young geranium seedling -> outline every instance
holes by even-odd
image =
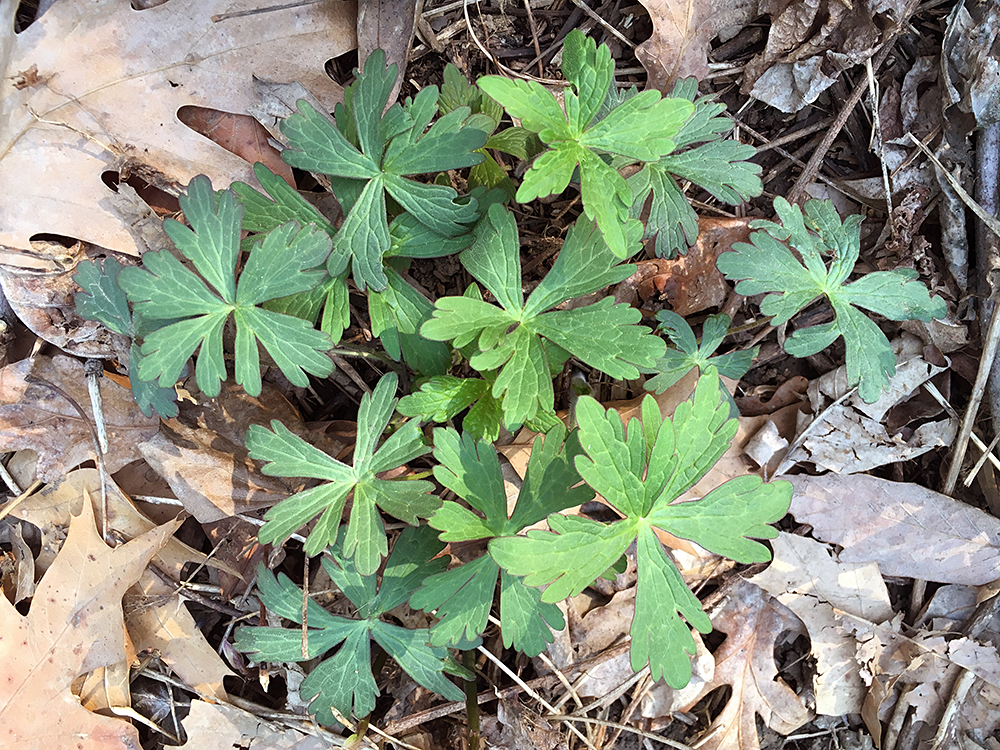
[[[606,99],[614,77],[614,63],[607,45],[600,46],[576,29],[565,38],[562,65],[563,76],[573,85],[564,92],[564,109],[554,95],[537,82],[486,76],[478,80],[479,87],[498,102],[528,130],[536,133],[550,148],[536,158],[525,175],[516,197],[521,203],[565,191],[578,167],[585,215],[596,222],[612,251],[619,257],[628,257],[638,244],[629,240],[630,225],[639,223],[628,216],[633,201],[632,190],[617,170],[602,157],[606,154],[620,156],[632,161],[652,162],[675,150],[674,138],[681,126],[694,110],[694,105],[684,98],[663,98],[658,91],[646,91],[628,99],[598,120],[597,115]]]
[[[643,385],[646,390],[659,394],[667,390],[693,369],[698,368],[699,374],[714,366],[720,376],[738,381],[745,375],[757,354],[759,346],[750,350],[736,351],[721,355],[712,356],[726,336],[731,320],[727,314],[710,315],[705,321],[702,330],[702,340],[699,344],[691,327],[683,317],[672,311],[663,310],[656,314],[661,328],[678,348],[668,348],[664,356],[656,364],[657,374]],[[738,417],[740,412],[728,391],[723,387],[722,392],[729,403],[731,416]]]
[[[453,501],[446,501],[429,520],[430,526],[441,531],[440,539],[445,542],[459,542],[512,536],[551,514],[588,501],[594,494],[585,487],[573,487],[580,479],[572,460],[581,452],[575,433],[565,443],[566,429],[560,424],[534,443],[524,480],[512,514],[508,518],[506,494],[500,465],[493,447],[466,434],[460,436],[455,430],[438,428],[434,432],[434,457],[440,464],[433,469],[436,479],[473,507],[480,515]],[[431,630],[431,645],[443,645],[471,641],[485,630],[500,575],[500,620],[504,645],[536,657],[553,639],[550,628],[561,629],[565,624],[560,610],[554,605],[540,602],[540,592],[500,568],[488,552],[473,560],[424,580],[423,585],[410,599],[411,607],[436,612],[440,620]]]
[[[485,158],[475,151],[485,144],[491,120],[483,115],[470,116],[469,108],[458,107],[427,127],[438,110],[438,89],[434,85],[423,88],[406,106],[394,105],[385,110],[396,76],[396,65],[385,67],[385,53],[374,49],[337,111],[337,126],[305,100],[298,102],[298,111],[281,124],[291,148],[283,152],[283,159],[292,166],[338,178],[337,198],[348,205],[345,218],[334,240],[334,249],[351,257],[354,281],[361,287],[383,291],[388,284],[381,262],[391,245],[387,216],[386,193],[423,225],[446,238],[464,234],[478,215],[475,198],[457,202],[457,192],[452,187],[418,182],[407,176],[473,166]]]
[[[459,256],[466,269],[493,294],[500,307],[469,296],[443,298],[436,301],[433,317],[421,326],[421,335],[434,340],[452,340],[456,349],[475,343],[479,351],[470,358],[470,365],[480,371],[500,369],[491,391],[501,401],[507,428],[523,424],[541,412],[552,412],[554,397],[549,359],[557,354],[542,342],[568,353],[615,378],[638,378],[639,367],[650,368],[666,349],[663,341],[638,324],[642,314],[625,303],[615,304],[610,296],[594,304],[565,310],[547,311],[565,301],[618,282],[629,276],[633,267],[620,264],[592,223],[583,219],[574,224],[551,270],[525,301],[522,290],[518,234],[514,216],[501,205],[494,205],[476,227],[474,245]]]
[[[783,348],[792,356],[802,358],[818,353],[843,335],[848,385],[858,387],[861,398],[868,404],[877,400],[889,384],[889,377],[895,373],[896,359],[889,342],[876,323],[860,311],[859,307],[896,321],[918,319],[926,322],[947,315],[945,300],[931,296],[912,269],[872,272],[851,283],[846,283],[860,255],[860,215],[851,215],[843,224],[831,201],[809,200],[805,206],[805,219],[802,210],[778,196],[773,203],[782,224],[761,220],[750,223],[752,228],[763,230],[751,233],[751,244],[735,243],[732,252],[720,254],[716,266],[731,281],[737,281],[736,292],[747,296],[768,293],[761,304],[761,313],[772,316],[775,327],[787,322],[819,297],[827,297],[836,317],[829,323],[797,329],[787,338]],[[823,255],[833,255],[828,269]],[[784,241],[798,252],[799,258],[790,251]]]
[[[310,660],[340,646],[337,652],[314,667],[299,688],[322,724],[337,724],[332,708],[345,718],[366,716],[375,709],[375,700],[379,693],[372,667],[371,640],[377,642],[418,684],[453,701],[463,699],[463,692],[443,675],[445,671],[469,677],[448,655],[447,649],[428,645],[430,635],[426,628],[409,629],[384,621],[384,615],[407,600],[423,579],[442,571],[447,559],[434,557],[444,548],[430,529],[405,529],[397,540],[378,585],[375,575],[361,576],[351,560],[344,557],[339,543],[320,561],[334,583],[358,612],[354,619],[332,615],[310,599],[306,609],[308,628],[304,641],[302,628],[243,627],[236,630],[235,649],[251,654],[256,661],[297,662]],[[301,626],[303,619],[303,592],[284,575],[277,578],[260,563],[257,582],[265,606],[270,611]]]
[[[649,211],[643,239],[655,237],[655,252],[660,257],[670,258],[694,244],[698,235],[698,217],[677,183],[677,178],[688,180],[707,191],[718,200],[735,205],[762,193],[761,167],[748,161],[756,152],[755,147],[721,137],[733,129],[733,122],[721,115],[726,106],[712,101],[710,97],[695,98],[698,86],[695,78],[689,78],[676,84],[671,96],[694,102],[694,113],[683,124],[675,137],[676,151],[663,156],[659,160],[647,163],[627,181],[633,193],[632,215],[638,217],[649,200]]]
[[[612,566],[635,540],[638,575],[635,612],[631,628],[631,666],[637,672],[648,663],[654,680],[663,679],[675,689],[687,685],[692,671],[687,654],[695,653],[695,643],[681,616],[702,633],[711,632],[711,622],[669,558],[655,532],[657,528],[742,563],[770,560],[769,548],[751,539],[775,539],[778,531],[769,525],[787,513],[792,493],[791,483],[781,481],[765,484],[755,474],[733,478],[697,501],[678,503],[672,502],[701,479],[727,450],[737,430],[737,420],[729,418],[716,370],[709,368],[699,380],[691,400],[680,403],[673,416],[662,421],[656,401],[648,395],[641,406],[642,421],[631,419],[626,430],[617,411],[605,409],[589,395],[578,399],[576,410],[580,442],[586,455],[575,458],[576,467],[584,481],[621,514],[622,519],[605,525],[585,517],[554,514],[547,517],[551,531],[529,531],[525,537],[500,537],[490,542],[490,554],[503,568],[534,586],[548,585],[540,599],[547,603],[576,595]]]
[[[412,525],[417,525],[419,517],[428,517],[440,504],[440,500],[431,494],[433,483],[422,480],[394,480],[377,478],[377,474],[397,467],[431,450],[424,444],[418,422],[410,421],[392,434],[376,449],[379,440],[395,411],[398,377],[390,372],[380,380],[373,393],[362,397],[357,420],[358,427],[352,467],[336,459],[298,437],[276,420],[271,421],[271,430],[252,424],[245,438],[251,458],[266,462],[262,472],[271,476],[316,478],[326,482],[283,500],[268,511],[258,536],[261,543],[281,542],[315,517],[321,516],[304,544],[306,553],[314,557],[336,541],[347,498],[353,493],[353,503],[342,549],[343,556],[354,557],[354,563],[361,575],[373,575],[388,550],[387,539],[378,508]]]
[[[195,372],[198,387],[209,397],[217,396],[226,374],[222,343],[224,326],[231,317],[236,322],[235,379],[254,397],[262,392],[258,341],[292,383],[304,388],[308,383],[306,372],[325,377],[334,367],[325,352],[333,346],[330,337],[298,318],[262,308],[264,302],[312,289],[320,283],[325,273],[317,269],[330,255],[331,241],[327,234],[312,226],[302,228],[294,221],[276,227],[253,246],[237,283],[242,210],[231,191],[214,192],[207,176],[194,177],[179,202],[190,227],[168,218],[163,226],[182,256],[191,261],[200,277],[167,250],[144,254],[142,267],[123,268],[118,281],[142,321],[160,325],[144,338],[138,376],[144,380],[158,379],[161,386],[172,387],[195,350],[199,350]]]

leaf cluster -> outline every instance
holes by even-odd
[[[623,280],[633,271],[631,266],[621,265],[592,224],[581,220],[574,224],[551,270],[525,301],[522,291],[518,233],[513,214],[496,204],[476,227],[473,245],[459,255],[464,266],[495,298],[499,307],[472,296],[442,298],[436,301],[433,316],[420,328],[422,335],[432,340],[451,341],[456,348],[476,344],[469,363],[479,371],[499,370],[490,392],[501,402],[504,421],[509,429],[553,409],[552,360],[556,358],[560,367],[567,353],[615,378],[638,378],[639,367],[651,367],[666,349],[663,341],[639,325],[641,313],[625,304],[615,304],[609,296],[594,304],[565,310],[549,311],[561,303]]]
[[[266,463],[261,471],[272,476],[318,479],[323,483],[286,498],[268,511],[258,535],[260,543],[280,543],[319,515],[318,520],[307,537],[304,549],[309,556],[315,556],[337,541],[342,516],[349,497],[353,500],[341,549],[343,556],[350,558],[361,575],[372,575],[389,549],[379,509],[413,526],[431,514],[441,502],[430,493],[434,484],[424,480],[382,479],[376,476],[429,452],[416,422],[409,422],[395,431],[379,446],[379,440],[395,412],[398,379],[394,372],[381,378],[373,392],[362,397],[357,420],[358,428],[352,465],[345,464],[308,443],[274,419],[269,429],[252,424],[245,438],[250,457]]]
[[[679,404],[672,418],[661,419],[659,408],[651,395],[643,400],[640,420],[632,419],[626,428],[617,412],[605,409],[589,395],[579,398],[576,411],[580,443],[585,454],[574,461],[582,479],[622,516],[620,520],[605,525],[584,516],[549,515],[549,531],[529,531],[526,536],[496,538],[490,542],[490,554],[508,573],[524,577],[525,585],[546,586],[540,601],[553,602],[578,594],[617,561],[635,541],[638,576],[635,611],[631,629],[631,665],[636,672],[648,663],[654,680],[664,679],[672,687],[686,686],[692,672],[687,654],[694,654],[694,641],[681,616],[700,632],[711,632],[711,622],[667,555],[654,530],[658,529],[740,562],[759,562],[771,559],[768,548],[753,540],[774,538],[778,532],[769,525],[786,515],[793,491],[789,482],[764,483],[756,474],[733,478],[694,502],[672,502],[704,476],[728,448],[738,428],[721,393],[717,371],[710,367],[700,379],[690,400]]]
[[[653,162],[676,149],[675,135],[694,111],[694,105],[684,98],[663,98],[656,90],[638,93],[612,109],[601,119],[596,118],[613,84],[614,64],[607,46],[599,46],[577,29],[565,37],[561,72],[572,87],[565,91],[562,108],[553,93],[534,81],[512,80],[496,76],[485,76],[478,81],[479,87],[498,102],[529,131],[536,133],[549,148],[534,160],[517,191],[516,198],[521,203],[565,191],[577,169],[585,216],[595,221],[613,253],[623,258],[633,253],[637,243],[631,239],[632,226],[639,223],[628,216],[633,200],[633,191],[607,157],[618,156],[630,161]]]
[[[736,292],[746,295],[767,294],[760,306],[763,314],[773,316],[772,325],[781,325],[821,297],[833,308],[834,319],[828,323],[796,329],[785,341],[785,350],[794,357],[806,357],[820,352],[843,335],[848,383],[858,387],[861,398],[868,404],[878,399],[895,371],[895,358],[890,343],[877,324],[860,310],[865,309],[895,321],[914,320],[928,321],[945,316],[947,307],[941,297],[932,297],[912,269],[872,272],[851,283],[847,283],[860,254],[860,215],[852,215],[842,223],[831,201],[809,200],[804,211],[778,196],[773,203],[781,223],[760,220],[752,223],[751,243],[734,243],[733,252],[723,253],[716,266],[730,281],[736,281]]]
[[[429,518],[429,525],[442,532],[440,539],[445,542],[466,542],[515,535],[549,515],[591,500],[594,494],[584,487],[574,487],[580,481],[572,460],[581,452],[575,434],[566,440],[566,430],[560,425],[534,443],[525,476],[512,513],[508,517],[506,492],[497,454],[490,444],[450,429],[437,428],[434,432],[435,479],[470,505],[477,513],[453,501],[447,501]],[[435,612],[440,619],[431,629],[431,645],[454,645],[474,639],[485,630],[500,575],[499,605],[501,630],[505,647],[512,647],[530,656],[537,656],[553,639],[551,628],[560,630],[565,626],[561,612],[554,605],[541,602],[539,590],[525,585],[522,580],[501,569],[488,551],[472,560],[426,579],[410,600],[411,607]]]
[[[656,256],[668,258],[694,244],[699,234],[697,216],[678,184],[678,178],[689,181],[705,190],[718,200],[735,205],[761,194],[763,187],[760,177],[761,167],[748,161],[756,152],[755,147],[722,137],[734,127],[729,119],[722,116],[725,106],[707,97],[695,98],[698,86],[694,78],[678,82],[670,96],[693,102],[694,112],[681,126],[674,139],[676,150],[646,164],[627,181],[632,191],[632,216],[638,217],[648,202],[649,208],[643,239],[654,238]]]
[[[235,648],[252,655],[256,661],[301,662],[338,650],[311,670],[299,689],[323,724],[336,724],[339,717],[365,716],[373,712],[379,692],[372,669],[371,641],[378,643],[417,683],[453,701],[463,699],[463,692],[444,676],[446,671],[466,677],[470,676],[450,658],[446,648],[428,645],[430,638],[427,628],[410,629],[384,621],[384,615],[404,602],[426,577],[435,575],[446,565],[445,559],[436,557],[443,548],[429,528],[418,529],[408,528],[398,537],[378,584],[374,574],[361,575],[352,559],[343,557],[342,542],[328,548],[321,562],[329,577],[357,610],[357,618],[336,617],[310,599],[306,608],[307,627],[303,634],[303,592],[283,574],[278,578],[261,563],[257,569],[257,583],[264,605],[273,613],[301,626],[293,629],[277,627],[243,627],[236,629]]]

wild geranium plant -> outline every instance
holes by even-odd
[[[128,369],[136,397],[146,413],[177,414],[170,390],[195,358],[193,383],[210,399],[230,373],[252,395],[262,392],[261,354],[295,386],[316,385],[333,370],[332,352],[361,355],[386,373],[360,402],[353,456],[329,456],[279,421],[250,427],[245,444],[264,474],[304,480],[307,486],[267,511],[258,541],[278,546],[297,533],[350,604],[348,616],[325,611],[285,576],[258,569],[262,604],[295,627],[243,627],[235,645],[257,660],[307,662],[302,692],[324,724],[366,716],[375,709],[382,659],[389,657],[419,684],[454,701],[463,695],[449,677],[475,679],[453,656],[482,642],[495,611],[504,647],[539,655],[565,621],[555,603],[622,569],[625,556],[634,555],[638,576],[631,642],[631,665],[680,688],[690,679],[691,627],[708,633],[712,623],[674,565],[658,531],[743,563],[769,560],[766,540],[789,507],[791,485],[743,475],[679,503],[729,448],[737,427],[735,407],[719,377],[741,378],[752,365],[757,349],[716,354],[732,321],[714,314],[702,322],[700,343],[687,320],[661,311],[658,330],[635,309],[602,291],[626,279],[635,267],[621,262],[649,238],[662,256],[681,251],[697,237],[697,218],[677,180],[698,185],[719,200],[734,203],[760,193],[759,167],[749,162],[753,149],[722,137],[730,128],[720,105],[696,96],[696,84],[682,81],[670,96],[617,90],[610,52],[575,30],[566,39],[562,68],[569,86],[560,97],[537,83],[488,76],[470,84],[451,68],[442,91],[430,85],[400,104],[387,105],[396,72],[379,50],[368,58],[331,118],[304,102],[282,125],[287,163],[328,179],[342,211],[331,216],[261,164],[254,168],[260,188],[240,183],[216,192],[205,176],[194,177],[180,201],[185,220],[164,223],[174,248],[145,254],[140,267],[84,263],[77,272],[79,312],[134,340]],[[746,295],[766,294],[760,310],[781,325],[817,299],[830,303],[833,322],[794,331],[785,344],[789,354],[806,357],[844,336],[848,374],[867,402],[878,398],[894,365],[887,339],[861,308],[895,320],[941,317],[946,307],[908,272],[878,272],[848,282],[860,253],[859,218],[840,219],[829,202],[811,201],[802,211],[777,198],[778,222],[757,222],[750,242],[720,256],[719,269]],[[542,281],[526,289],[516,215],[504,204],[561,193],[578,180],[583,209]],[[603,374],[660,392],[697,367],[700,376],[693,394],[665,419],[651,396],[629,424],[589,396],[563,400],[553,382],[568,366]],[[408,277],[411,262],[455,253],[473,280],[462,295],[434,295]],[[507,489],[493,442],[523,424],[546,435],[535,440],[521,489]],[[617,520],[599,522],[579,509],[597,495]],[[408,602],[427,621],[414,629],[402,626],[397,608]],[[526,163],[521,183],[504,154]],[[354,323],[353,348],[334,348]],[[570,412],[564,424],[555,409],[568,401]],[[639,165],[627,181],[618,170]]]

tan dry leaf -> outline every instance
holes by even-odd
[[[653,24],[653,32],[651,38],[636,48],[636,55],[648,74],[647,89],[668,90],[676,80],[692,76],[702,79],[708,74],[708,51],[711,40],[726,28],[737,31],[757,16],[758,0],[639,0],[649,13]]]
[[[44,482],[54,482],[74,467],[94,458],[95,447],[90,428],[77,411],[65,398],[43,385],[25,381],[28,376],[43,378],[68,393],[85,412],[92,426],[93,418],[83,365],[79,360],[60,355],[18,361],[0,370],[0,453],[26,449],[34,450],[38,455],[36,476]],[[102,394],[104,420],[107,427],[109,450],[103,458],[110,474],[141,458],[138,446],[156,434],[159,424],[158,417],[145,417],[137,407],[130,391],[103,377],[99,382]]]
[[[840,563],[825,545],[814,540],[781,532],[772,543],[774,557],[766,571],[748,580],[766,591],[794,612],[805,623],[812,645],[811,653],[817,662],[814,683],[817,714],[834,716],[860,712],[867,690],[859,672],[856,659],[857,643],[852,634],[844,630],[836,608],[879,624],[891,618],[893,613],[886,586],[876,564]]]
[[[843,546],[839,559],[844,562],[877,562],[883,574],[947,583],[981,585],[1000,578],[1000,520],[970,505],[915,484],[893,482],[868,475],[828,475],[818,477],[800,475],[787,477],[795,486],[790,511],[798,522],[811,524],[814,537]]]
[[[175,114],[182,106],[193,105],[242,114],[261,102],[253,83],[254,76],[272,81],[299,81],[331,110],[343,90],[325,74],[324,62],[355,48],[355,3],[348,2],[308,4],[240,17],[237,12],[261,7],[255,0],[176,0],[139,12],[120,0],[64,0],[50,5],[22,34],[5,33],[0,53],[4,66],[0,96],[0,244],[27,250],[32,234],[51,233],[83,240],[117,251],[136,254],[136,242],[106,202],[115,194],[102,180],[102,173],[131,171],[158,187],[174,192],[197,174],[207,174],[218,189],[237,179],[253,181],[250,164],[186,127]],[[4,3],[0,12],[5,28],[12,29],[18,3]]]
[[[793,613],[758,587],[742,579],[733,585],[724,604],[712,617],[714,627],[726,633],[727,637],[715,654],[716,664],[714,679],[703,687],[702,696],[721,686],[732,686],[732,694],[721,713],[714,720],[706,733],[707,740],[698,746],[703,750],[760,750],[756,726],[757,714],[773,731],[787,735],[814,717],[803,701],[778,675],[774,657],[775,642],[783,633],[804,634],[803,625]]]
[[[177,587],[169,585],[147,568],[142,573],[137,584],[125,593],[126,624],[135,650],[155,649],[180,678],[203,693],[224,700],[223,678],[233,674],[217,652],[211,647],[178,595]],[[102,523],[99,473],[93,469],[79,469],[26,499],[12,514],[33,523],[42,531],[42,545],[36,566],[41,571],[47,570],[57,557],[71,515],[82,512],[85,496],[89,496],[98,521]],[[137,538],[155,528],[155,524],[138,511],[128,498],[112,482],[107,489],[109,529],[127,539]],[[172,537],[154,555],[152,563],[176,580],[180,580],[183,566],[190,562],[217,567],[225,567]]]
[[[250,458],[244,444],[244,436],[251,423],[268,424],[271,419],[277,419],[294,431],[301,429],[301,419],[296,411],[274,387],[265,383],[260,397],[253,397],[231,382],[223,384],[220,396],[200,405],[181,400],[179,417],[164,421],[159,433],[138,448],[150,466],[165,480],[187,510],[201,523],[217,521],[240,513],[273,505],[296,491],[290,482],[261,474]],[[323,445],[336,455],[344,446]]]
[[[71,684],[81,674],[126,659],[121,596],[134,583],[157,550],[170,538],[180,523],[170,523],[156,528],[141,537],[112,550],[100,537],[90,503],[84,503],[81,514],[73,518],[65,544],[39,585],[27,616],[21,616],[5,598],[0,596],[0,743],[6,750],[36,750],[41,747],[87,750],[139,750],[139,739],[135,729],[126,721],[88,712],[71,693]]]
[[[236,748],[247,750],[321,750],[329,745],[314,738],[316,745],[308,744],[307,735],[292,728],[278,728],[250,713],[231,705],[213,704],[200,700],[191,700],[190,714],[182,721],[188,740],[182,747],[191,750],[232,750]]]

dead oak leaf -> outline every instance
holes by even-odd
[[[0,97],[0,244],[26,250],[31,236],[40,233],[56,234],[87,241],[118,252],[137,254],[136,243],[121,218],[108,205],[116,192],[102,181],[105,172],[132,173],[161,188],[174,191],[202,172],[220,189],[236,178],[253,182],[251,164],[188,128],[177,116],[179,108],[192,105],[244,115],[265,105],[253,79],[300,83],[331,110],[343,90],[326,75],[324,62],[354,49],[356,7],[354,2],[306,4],[247,15],[239,11],[259,9],[260,4],[249,0],[175,0],[137,12],[120,0],[68,0],[45,4],[37,19],[19,34],[6,34]],[[11,30],[19,3],[2,3],[0,20]],[[35,68],[34,76],[16,76]]]
[[[703,687],[702,697],[718,687],[728,685],[732,687],[732,694],[723,710],[715,719],[706,734],[707,740],[699,746],[705,750],[760,750],[756,726],[757,714],[774,731],[787,735],[814,717],[804,702],[778,675],[774,655],[775,643],[784,632],[805,633],[802,623],[791,611],[753,584],[740,580],[730,589],[729,597],[712,618],[714,627],[726,633],[727,637],[715,654],[716,664],[714,679]]]
[[[0,745],[8,750],[34,750],[41,747],[72,748],[79,750],[139,750],[137,731],[124,720],[88,712],[71,693],[71,685],[77,677],[95,669],[122,661],[126,655],[121,596],[139,577],[152,556],[168,541],[180,523],[167,523],[113,550],[103,541],[98,533],[91,504],[85,501],[81,515],[73,517],[64,547],[38,586],[27,616],[22,616],[4,597],[0,596]]]

